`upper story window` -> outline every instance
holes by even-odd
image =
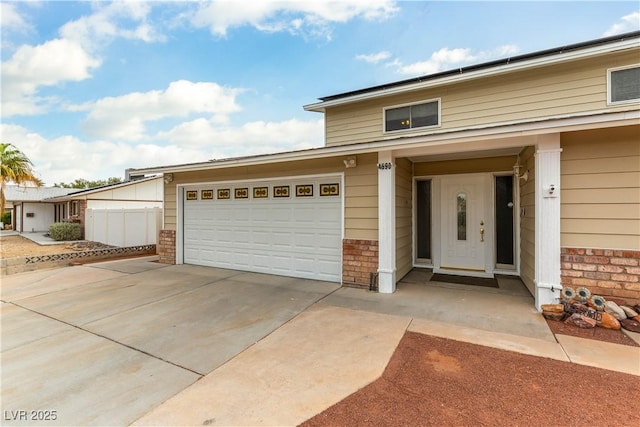
[[[419,103],[385,108],[384,113],[385,126],[384,131],[388,132],[426,127],[434,127],[440,125],[440,99]]]
[[[640,101],[640,65],[635,65],[608,70],[608,103],[611,104],[631,102],[635,102]]]

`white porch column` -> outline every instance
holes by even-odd
[[[393,293],[396,289],[396,243],[395,198],[395,166],[392,152],[378,152],[378,218],[379,248],[378,288],[380,293]]]
[[[560,264],[561,260],[560,249],[560,184],[561,154],[560,133],[544,135],[538,137],[535,156],[535,286],[535,307],[541,312],[541,304],[557,303],[562,289],[560,273]]]

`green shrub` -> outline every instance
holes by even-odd
[[[10,211],[9,212],[5,212],[0,218],[0,222],[1,222],[4,224],[11,224],[12,222],[12,215]]]
[[[49,228],[49,233],[52,238],[57,241],[61,241],[78,240],[81,238],[81,225],[77,223],[60,222],[52,224]]]

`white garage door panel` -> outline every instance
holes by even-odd
[[[197,191],[198,200],[184,200],[184,234],[183,251],[185,263],[292,276],[339,282],[341,277],[342,207],[342,198],[338,196],[319,197],[319,184],[341,182],[340,177],[333,176],[300,182],[286,180],[268,183],[260,182],[249,182],[221,185],[214,184],[185,187],[185,191]],[[295,197],[295,185],[300,183],[314,185],[314,197]],[[273,198],[273,186],[290,185],[291,198]],[[269,186],[269,198],[251,199],[252,187]],[[234,199],[234,188],[249,188],[250,199]],[[231,198],[223,201],[216,198],[218,188],[231,189]],[[213,190],[214,200],[201,200],[201,190]]]

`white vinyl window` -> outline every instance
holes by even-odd
[[[611,69],[607,70],[608,100],[608,104],[614,104],[636,102],[640,101],[640,63],[630,66]]]
[[[440,99],[433,100],[412,104],[384,108],[384,132],[390,132],[427,127],[435,127],[440,125]]]

